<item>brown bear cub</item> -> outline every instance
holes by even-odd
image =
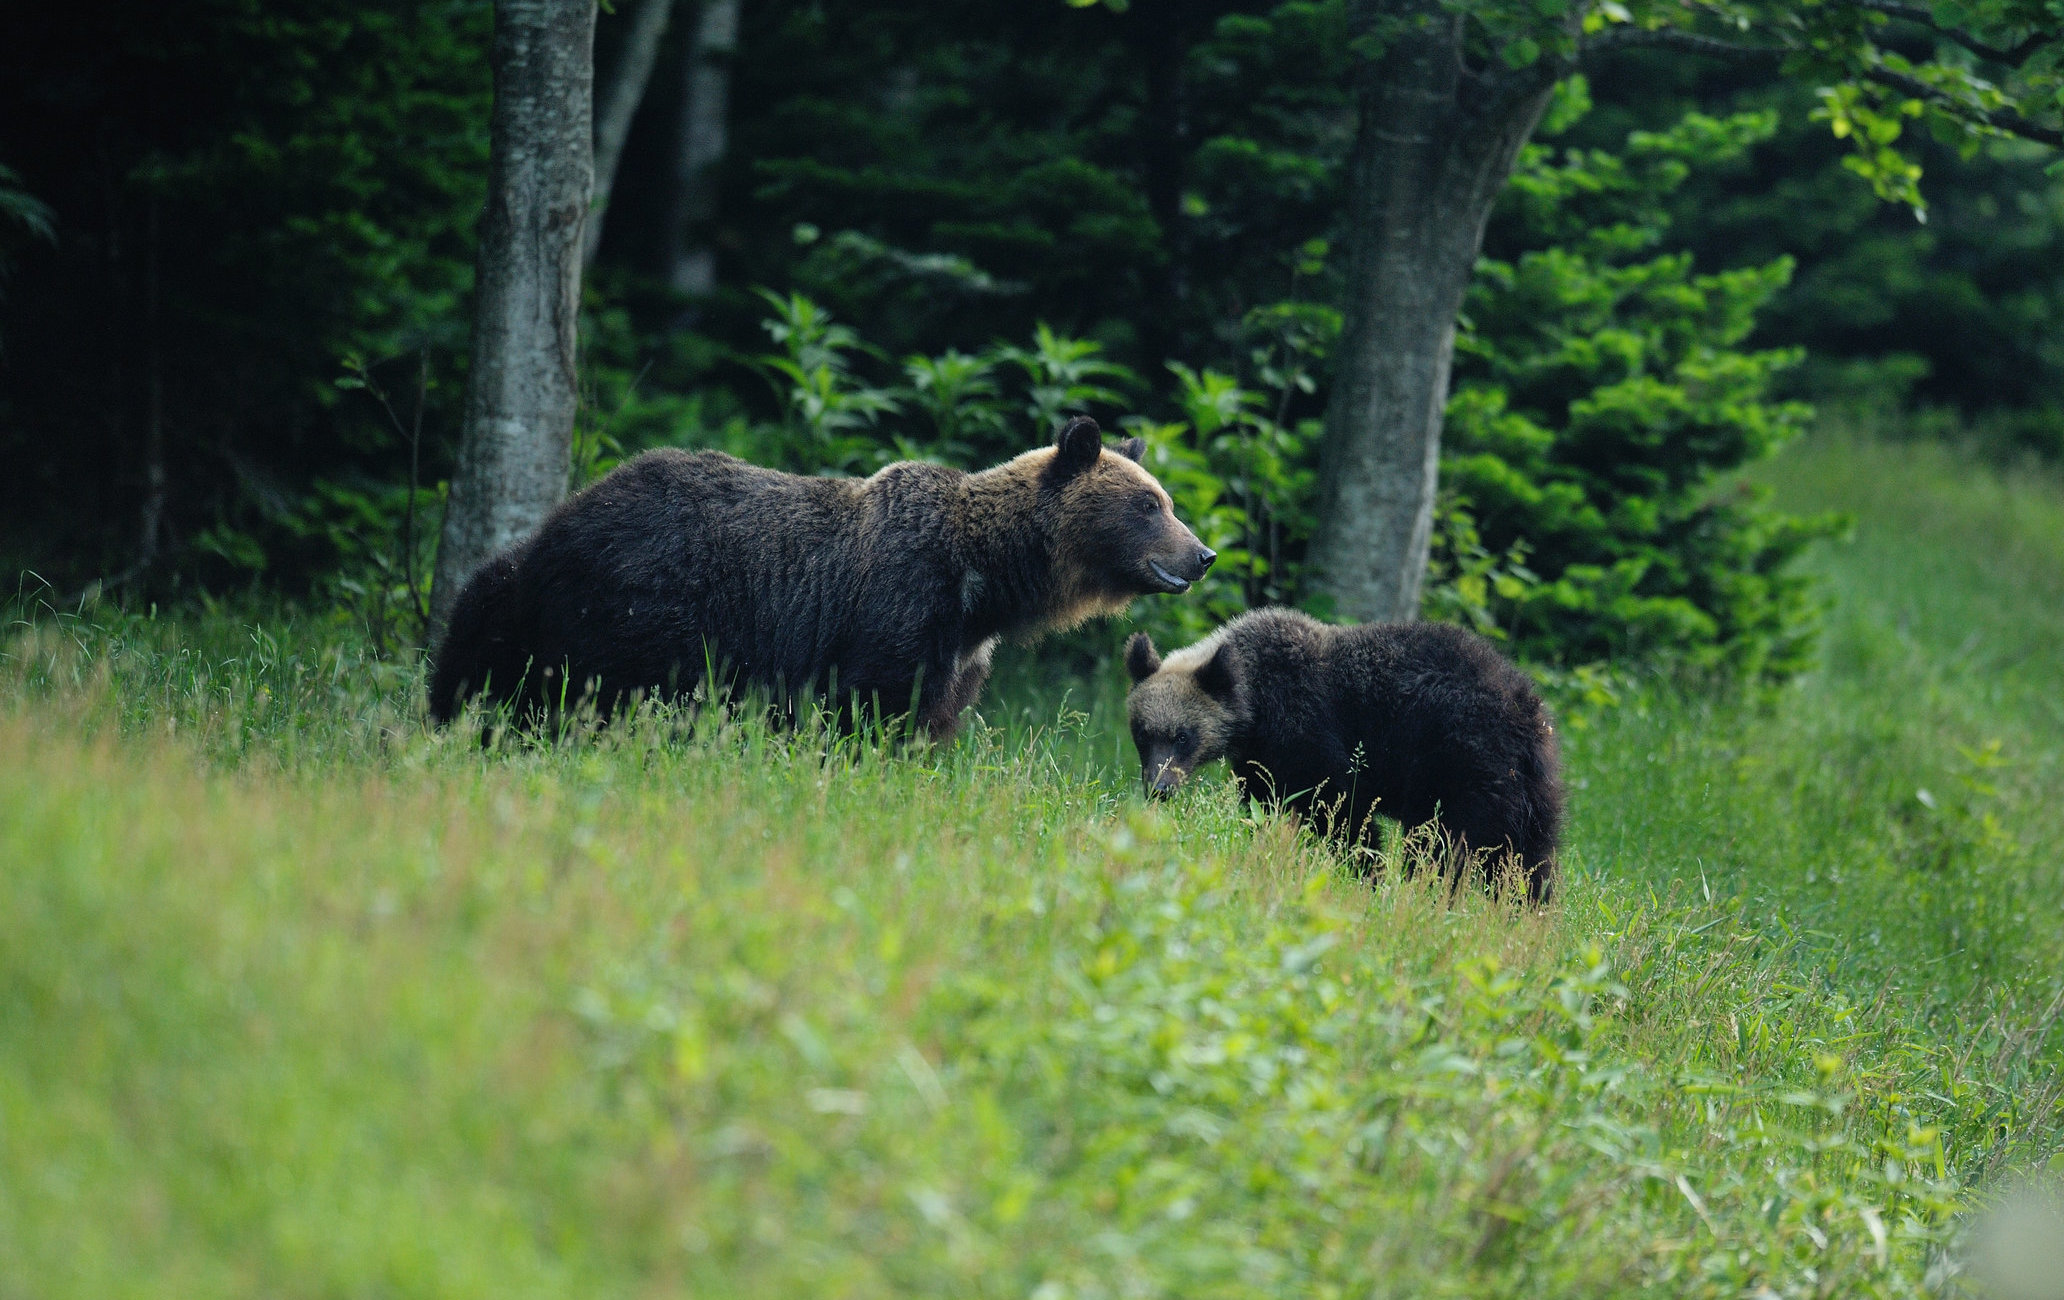
[[[1563,802],[1557,744],[1549,716],[1531,681],[1478,636],[1454,626],[1424,623],[1332,627],[1294,610],[1271,608],[1246,613],[1197,644],[1161,658],[1145,633],[1133,635],[1125,651],[1134,686],[1128,702],[1129,721],[1149,794],[1166,796],[1200,765],[1225,756],[1244,795],[1279,799],[1331,834],[1368,841],[1380,814],[1412,829],[1434,820],[1450,850],[1515,856],[1531,899],[1544,902],[1553,889]]]
[[[790,705],[811,692],[837,700],[848,722],[853,700],[892,716],[912,710],[931,737],[948,738],[986,680],[992,648],[1000,637],[1027,637],[1121,610],[1140,594],[1185,591],[1216,558],[1173,513],[1169,494],[1139,465],[1140,439],[1106,450],[1096,421],[1076,417],[1054,443],[977,474],[914,461],[893,464],[865,479],[805,477],[757,467],[718,452],[651,451],[627,463],[559,507],[533,536],[487,561],[464,585],[433,663],[428,702],[433,719],[446,723],[476,694],[532,723],[553,719],[567,704],[592,704],[606,714],[637,696],[688,698],[715,665],[723,687],[754,686]]]

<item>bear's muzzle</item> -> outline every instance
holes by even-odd
[[[1151,754],[1142,761],[1142,776],[1145,794],[1150,798],[1167,798],[1181,787],[1188,775],[1187,769],[1181,766],[1172,751]]]
[[[1187,557],[1165,564],[1158,558],[1148,557],[1148,568],[1164,593],[1178,593],[1186,591],[1192,583],[1202,578],[1216,559],[1216,552],[1198,543]]]

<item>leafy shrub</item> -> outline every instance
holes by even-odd
[[[855,377],[854,354],[866,350],[855,330],[833,322],[829,313],[799,292],[785,298],[763,289],[762,293],[776,313],[763,324],[781,351],[756,357],[756,365],[773,385],[783,407],[783,458],[800,470],[844,472],[874,468],[887,459],[880,441],[867,436],[882,415],[897,412],[901,406],[893,392],[865,384]]]
[[[1338,314],[1314,304],[1283,303],[1251,312],[1243,324],[1248,344],[1248,369],[1262,387],[1247,388],[1233,375],[1169,362],[1177,386],[1171,398],[1182,418],[1167,423],[1135,418],[1127,424],[1149,442],[1148,464],[1175,498],[1178,513],[1221,557],[1193,598],[1180,602],[1156,602],[1145,612],[1146,621],[1172,638],[1191,639],[1245,609],[1266,604],[1295,604],[1301,592],[1302,555],[1315,525],[1317,451],[1321,429],[1317,419],[1289,419],[1296,397],[1316,391],[1314,374],[1327,344],[1339,333]]]
[[[1685,254],[1653,254],[1667,229],[1664,202],[1698,163],[1731,158],[1775,129],[1772,113],[1716,119],[1693,113],[1666,133],[1632,132],[1622,153],[1529,146],[1501,211],[1497,241],[1518,251],[1482,262],[1457,342],[1457,384],[1449,409],[1444,474],[1449,494],[1436,563],[1449,588],[1435,599],[1494,623],[1530,654],[1563,664],[1661,654],[1733,676],[1782,678],[1806,664],[1815,616],[1807,581],[1786,566],[1807,543],[1840,527],[1838,519],[1792,519],[1764,509],[1753,491],[1721,487],[1725,473],[1774,451],[1804,426],[1809,410],[1768,397],[1773,378],[1801,354],[1740,349],[1760,310],[1788,282],[1790,261],[1701,276]]]

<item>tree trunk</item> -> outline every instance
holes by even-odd
[[[160,198],[154,189],[148,201],[146,288],[146,373],[145,494],[140,517],[138,558],[132,571],[146,575],[155,564],[159,553],[167,495],[167,466],[164,411],[164,348],[161,309],[161,241]]]
[[[1441,434],[1457,317],[1476,262],[1488,216],[1554,87],[1555,75],[1543,65],[1517,71],[1471,69],[1464,65],[1461,18],[1417,0],[1400,13],[1400,30],[1364,72],[1350,183],[1347,302],[1327,413],[1321,461],[1322,502],[1312,561],[1339,617],[1361,621],[1414,619],[1430,546]]]
[[[1142,350],[1150,372],[1159,372],[1161,363],[1173,356],[1189,289],[1187,281],[1187,243],[1182,201],[1185,166],[1193,151],[1184,99],[1184,69],[1193,34],[1188,6],[1142,5],[1132,13],[1135,34],[1130,46],[1143,71],[1147,94],[1141,122],[1141,174],[1149,210],[1160,230],[1163,262],[1150,270],[1155,302],[1147,319],[1139,323]]]
[[[496,0],[489,182],[476,262],[475,319],[460,446],[433,581],[433,637],[439,634],[464,580],[489,556],[529,534],[567,493],[571,430],[577,409],[576,338],[583,226],[593,186],[592,85],[595,0]]]
[[[595,135],[595,185],[584,238],[583,267],[592,267],[598,255],[609,197],[633,120],[646,92],[673,6],[673,0],[641,0],[606,87],[598,96]]]
[[[730,62],[736,50],[739,20],[739,0],[703,0],[701,17],[684,76],[681,115],[674,181],[674,202],[667,231],[668,279],[672,289],[692,297],[707,296],[715,287],[714,249],[710,248],[708,226],[718,207],[717,168],[727,149]]]

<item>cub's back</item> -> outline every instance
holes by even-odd
[[[1520,784],[1508,793],[1525,806],[1520,817],[1530,825],[1513,828],[1517,846],[1529,854],[1548,851],[1559,830],[1561,800],[1559,750],[1550,715],[1532,680],[1481,636],[1451,625],[1418,623],[1341,629],[1335,668],[1372,731],[1387,731],[1394,741],[1439,758],[1431,760],[1446,781],[1503,785],[1506,777]]]
[[[1486,639],[1454,625],[1431,623],[1361,625],[1328,629],[1330,645],[1325,656],[1326,674],[1339,706],[1387,717],[1405,708],[1438,717],[1445,728],[1459,726],[1480,732],[1529,736],[1547,723],[1546,710],[1530,678],[1509,662]]]

